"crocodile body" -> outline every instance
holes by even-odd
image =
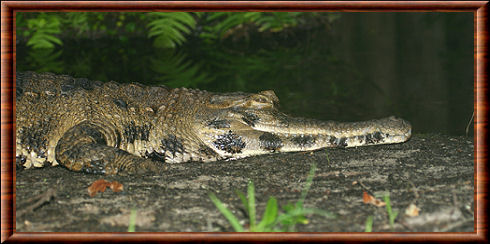
[[[123,84],[112,82],[104,83],[48,73],[41,74],[28,72],[16,74],[16,162],[27,168],[59,164],[71,170],[99,174],[121,174],[160,173],[164,171],[167,163],[176,163],[190,161],[200,161],[205,162],[239,158],[275,152],[307,151],[328,147],[349,147],[403,142],[409,139],[412,127],[405,120],[393,117],[361,122],[344,122],[320,121],[289,116],[277,110],[279,101],[273,91],[263,91],[255,94],[238,92],[232,93],[218,93],[182,88],[170,89],[163,86],[145,86],[137,83]]]

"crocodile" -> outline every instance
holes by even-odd
[[[253,93],[238,92],[220,93],[184,88],[170,88],[163,86],[147,86],[136,82],[120,84],[113,81],[103,82],[50,73],[18,72],[16,78],[16,164],[25,168],[42,167],[48,165],[60,165],[74,171],[96,174],[114,175],[139,174],[161,174],[168,168],[168,164],[192,161],[206,162],[222,160],[232,160],[257,155],[282,152],[309,151],[329,147],[352,147],[406,142],[411,136],[411,126],[409,122],[393,116],[385,118],[359,122],[345,122],[323,121],[290,116],[278,110],[279,100],[273,91],[269,90]]]

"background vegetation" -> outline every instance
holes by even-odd
[[[174,48],[186,42],[189,35],[197,36],[210,44],[227,38],[231,36],[237,37],[247,37],[249,31],[266,32],[279,32],[302,25],[315,23],[320,24],[328,23],[338,18],[339,14],[329,13],[291,12],[274,12],[270,13],[258,12],[240,12],[236,13],[224,12],[170,12],[134,13],[76,12],[60,13],[46,12],[37,13],[31,12],[21,12],[16,15],[17,30],[19,33],[18,38],[26,41],[28,46],[34,49],[53,48],[57,45],[63,45],[62,39],[67,37],[84,38],[113,37],[124,41],[131,37],[144,35],[154,40],[154,46],[164,48]]]
[[[320,26],[327,26],[340,15],[333,13],[276,12],[269,13],[257,12],[154,12],[148,13],[112,12],[108,13],[102,12],[20,12],[16,16],[17,42],[26,45],[26,57],[27,63],[38,72],[60,72],[99,79],[105,81],[109,79],[102,70],[93,70],[101,66],[107,69],[118,69],[119,73],[132,72],[142,78],[141,74],[149,67],[154,75],[142,83],[159,83],[174,87],[180,86],[191,87],[198,87],[228,76],[234,76],[233,86],[228,86],[230,90],[247,90],[245,79],[250,81],[250,73],[259,78],[271,70],[270,65],[281,66],[299,62],[299,56],[294,47],[289,50],[283,48],[253,49],[250,38],[290,38],[298,30]],[[222,49],[217,46],[226,43],[255,50],[237,55],[236,50]],[[137,55],[141,62],[122,69],[118,62],[134,59],[133,55]],[[117,59],[107,52],[113,52],[114,47],[100,46],[107,40],[119,47]],[[82,49],[72,60],[66,60],[65,53],[77,52],[71,48]],[[126,73],[123,77],[111,76],[122,81],[131,81],[132,74]],[[241,70],[242,74],[237,74],[236,70]],[[90,46],[84,45],[91,40]],[[75,58],[76,64],[70,63]],[[93,65],[98,62],[104,63],[99,65]],[[148,40],[152,46],[148,48]],[[241,69],[245,65],[247,70]],[[24,68],[21,62],[20,69]]]
[[[236,91],[253,92],[273,89],[281,101],[281,111],[299,116],[328,120],[363,120],[395,115],[411,121],[415,131],[464,133],[473,111],[473,18],[471,13],[320,13],[286,12],[269,13],[255,12],[157,12],[153,13],[81,12],[18,12],[16,16],[16,71],[52,72],[103,81],[136,82],[147,84],[162,84],[172,87],[190,87],[220,92]]]
[[[311,42],[311,32],[326,30],[341,15],[337,13],[292,12],[170,12],[133,13],[75,12],[62,13],[58,12],[21,12],[16,14],[18,48],[19,58],[17,66],[18,70],[33,70],[39,72],[51,72],[68,74],[79,77],[87,77],[103,81],[116,80],[120,82],[129,82],[136,81],[148,84],[164,84],[171,87],[190,87],[218,91],[253,91],[269,89],[280,80],[283,84],[281,88],[273,88],[278,95],[292,104],[285,103],[292,112],[301,112],[303,103],[295,103],[293,99],[303,99],[306,94],[302,95],[294,92],[303,82],[307,73],[307,79],[323,76],[317,72],[328,70],[334,78],[337,72],[348,67],[336,61],[325,67],[324,60],[335,60],[335,58],[313,51],[316,47]],[[325,95],[325,103],[332,107],[340,100],[346,100],[351,93],[345,86],[339,85],[343,78],[322,84],[331,88]],[[305,54],[312,61],[317,60],[313,66],[303,61]],[[361,82],[349,75],[347,79]]]

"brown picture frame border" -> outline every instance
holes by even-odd
[[[405,241],[487,241],[487,215],[486,202],[489,194],[486,185],[488,181],[487,164],[487,113],[488,107],[487,86],[488,82],[487,78],[488,32],[488,1],[328,1],[262,1],[258,2],[248,1],[186,1],[174,2],[152,1],[130,2],[108,1],[59,1],[55,2],[17,1],[1,1],[1,8],[1,207],[1,242],[49,242],[128,241],[237,241],[373,241],[382,240]],[[315,11],[362,12],[385,12],[389,11],[402,12],[434,11],[443,12],[474,12],[474,103],[475,119],[474,123],[475,163],[474,169],[475,231],[470,233],[168,233],[118,233],[114,232],[104,233],[48,233],[26,232],[16,233],[15,228],[15,162],[13,145],[15,122],[15,84],[14,80],[15,68],[15,14],[19,11],[169,11]]]

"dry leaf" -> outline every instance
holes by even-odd
[[[102,179],[100,179],[92,183],[92,185],[87,188],[88,192],[91,197],[95,196],[97,193],[98,192],[104,192],[106,188],[107,187],[111,184],[110,183]]]
[[[419,214],[420,208],[419,208],[414,204],[413,203],[411,204],[407,207],[405,211],[405,215],[412,217],[420,215]]]
[[[123,185],[120,183],[116,181],[114,181],[110,183],[110,187],[113,192],[119,192],[123,190]]]
[[[363,202],[366,204],[370,204],[374,205],[378,207],[381,207],[386,205],[386,203],[377,199],[370,195],[365,191],[363,193]]]
[[[364,203],[366,204],[370,202],[373,197],[367,193],[368,192],[363,191],[363,203]]]
[[[103,192],[105,191],[107,187],[109,187],[115,192],[119,192],[123,190],[123,185],[120,183],[116,181],[110,182],[104,180],[104,179],[100,179],[96,181],[87,189],[89,194],[92,198],[94,196],[99,192]]]

